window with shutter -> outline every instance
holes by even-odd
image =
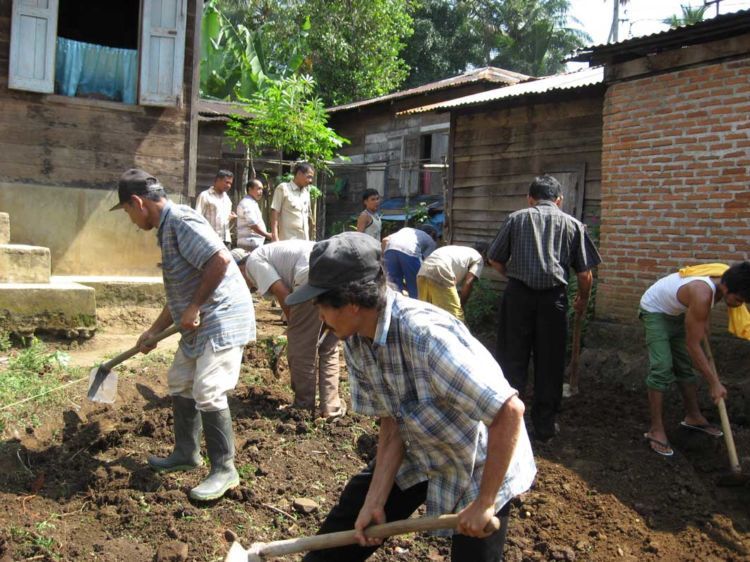
[[[58,7],[58,0],[13,0],[11,23],[11,37],[9,67],[9,88],[45,93],[54,92],[54,74],[56,31]]]
[[[187,0],[143,0],[140,73],[140,89],[139,102],[144,105],[165,106],[180,105],[182,91]]]
[[[107,100],[161,106],[174,106],[181,104],[187,11],[187,0],[120,0],[112,3],[99,0],[13,0],[9,73],[9,87],[15,89]]]

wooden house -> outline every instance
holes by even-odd
[[[361,210],[361,193],[367,188],[377,189],[383,198],[434,194],[442,196],[444,183],[442,165],[448,154],[448,144],[451,124],[448,116],[434,113],[425,113],[401,118],[396,115],[406,110],[493,89],[527,80],[527,76],[497,68],[487,67],[474,70],[458,76],[379,97],[329,108],[330,126],[338,133],[352,141],[341,150],[349,159],[348,163],[335,165],[333,185],[327,185],[326,218],[328,226],[347,219]]]
[[[533,177],[546,173],[557,177],[563,186],[565,210],[592,225],[597,224],[600,204],[603,73],[601,67],[531,80],[525,82],[402,112],[400,116],[409,117],[439,113],[450,121],[450,131],[446,239],[455,244],[469,245],[477,241],[492,241],[508,214],[527,206],[526,194]]]
[[[194,100],[197,96],[199,55],[194,46],[199,35],[201,3],[196,0],[119,0],[113,3],[96,0],[0,0],[0,210],[10,213],[13,241],[51,248],[53,274],[100,275],[158,275],[159,252],[153,237],[137,231],[124,214],[107,212],[116,201],[116,181],[125,168],[142,167],[157,176],[177,200],[187,200],[195,180],[197,137]]]

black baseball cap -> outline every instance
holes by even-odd
[[[345,232],[315,244],[310,255],[310,265],[307,283],[294,290],[286,299],[286,305],[295,305],[305,302],[347,283],[355,281],[369,282],[375,280],[381,269],[381,245],[377,240],[366,234],[358,232]]]
[[[156,193],[160,192],[166,196],[163,187],[156,178],[144,170],[133,168],[123,173],[118,182],[118,191],[119,203],[111,208],[110,211],[121,209],[126,202],[130,201],[132,195],[142,195],[152,192]]]

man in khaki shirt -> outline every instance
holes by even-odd
[[[292,169],[293,178],[291,182],[279,184],[275,189],[271,207],[271,232],[273,241],[296,239],[309,240],[311,228],[310,197],[308,186],[313,182],[314,174],[314,169],[312,165],[306,162],[297,162]]]

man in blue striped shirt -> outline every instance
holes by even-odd
[[[317,243],[312,251],[308,281],[287,298],[286,305],[294,305],[313,299],[324,322],[344,343],[354,412],[380,418],[380,429],[376,460],[348,482],[337,504],[331,511],[319,532],[326,533],[355,528],[360,545],[309,553],[303,560],[345,562],[366,560],[380,544],[379,540],[365,537],[363,530],[370,525],[408,517],[424,502],[429,515],[457,512],[459,523],[452,541],[452,561],[493,562],[501,561],[510,500],[530,487],[537,471],[523,420],[524,406],[489,352],[471,335],[465,325],[448,313],[423,302],[407,298],[387,288],[380,262],[380,244],[364,233],[348,232]],[[486,536],[484,529],[495,514],[504,522],[500,530]]]
[[[244,344],[255,339],[254,311],[248,289],[237,266],[222,241],[204,218],[190,207],[171,203],[158,180],[143,170],[130,169],[121,176],[118,188],[119,203],[110,210],[123,209],[141,230],[157,229],[158,243],[162,252],[162,268],[167,304],[149,329],[140,336],[138,344],[142,353],[152,351],[144,342],[174,323],[179,325],[182,337],[167,378],[173,407],[175,440],[174,451],[165,458],[149,456],[148,463],[155,471],[191,470],[202,465],[200,453],[200,433],[202,424],[211,466],[209,476],[189,492],[192,499],[204,501],[218,499],[229,489],[239,485],[239,476],[234,466],[234,439],[227,395],[238,382]]]

